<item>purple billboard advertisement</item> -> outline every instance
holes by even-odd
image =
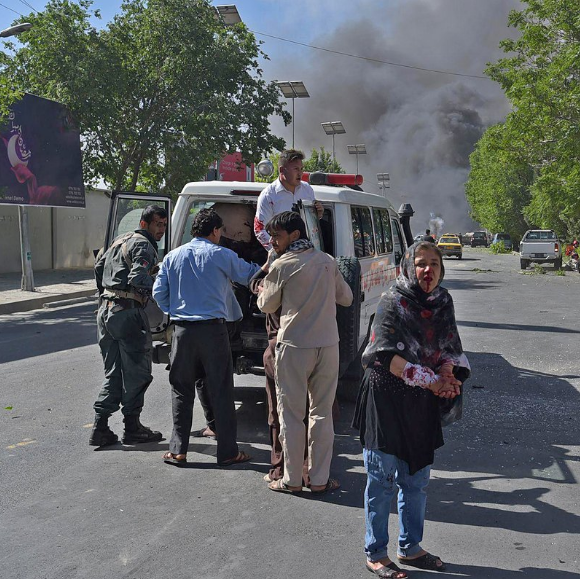
[[[85,192],[82,173],[82,162],[79,130],[67,109],[59,103],[32,95],[26,94],[23,98],[12,105],[7,119],[0,128],[0,204],[70,207],[85,207]]]

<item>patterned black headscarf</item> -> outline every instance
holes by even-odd
[[[418,242],[408,248],[402,261],[400,273],[393,287],[382,295],[372,327],[369,343],[363,355],[363,363],[365,367],[374,361],[378,352],[386,352],[398,355],[412,363],[426,366],[435,371],[447,360],[455,366],[460,366],[469,369],[469,363],[464,355],[455,320],[453,301],[447,290],[439,285],[444,276],[443,263],[441,259],[441,275],[437,286],[431,293],[426,293],[420,288],[416,273],[415,262],[416,250],[429,249],[439,252],[435,246],[428,242]]]

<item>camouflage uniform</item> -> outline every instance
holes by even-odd
[[[143,406],[145,393],[152,380],[152,342],[148,319],[144,307],[151,294],[153,283],[152,273],[158,262],[157,244],[149,232],[139,229],[116,239],[108,250],[97,257],[95,268],[96,281],[100,296],[97,318],[98,341],[104,362],[105,378],[101,391],[94,405],[96,416],[90,444],[100,446],[117,442],[117,437],[108,427],[108,417],[122,406],[125,425],[124,443],[148,442],[161,439],[161,434],[153,432],[139,423],[139,416]]]

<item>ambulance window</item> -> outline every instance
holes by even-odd
[[[216,202],[210,201],[194,201],[191,205],[187,219],[182,234],[181,240],[179,246],[192,241],[191,228],[195,215],[202,209],[208,209],[214,206]]]
[[[393,232],[394,245],[395,255],[395,264],[398,266],[402,258],[405,247],[402,236],[401,230],[398,222],[395,219],[391,220]]]
[[[370,209],[366,207],[351,207],[351,215],[354,243],[355,256],[360,258],[374,256],[375,250],[374,235],[372,225]]]
[[[373,216],[375,229],[378,253],[381,254],[391,253],[393,248],[391,229],[389,214],[387,210],[373,209]]]

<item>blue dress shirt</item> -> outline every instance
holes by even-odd
[[[233,317],[231,299],[232,295],[231,282],[236,282],[247,286],[253,275],[260,269],[259,265],[247,262],[239,257],[231,250],[215,244],[205,238],[196,237],[186,244],[169,252],[164,258],[153,287],[153,296],[162,311],[173,320],[197,321],[218,318],[229,320]]]

